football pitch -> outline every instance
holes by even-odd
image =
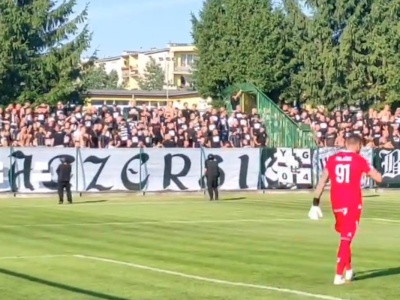
[[[333,229],[333,220],[326,196],[323,200],[324,220],[311,221],[306,218],[313,195],[307,193],[243,194],[222,194],[222,200],[212,203],[200,194],[128,196],[103,195],[78,198],[76,204],[59,206],[54,198],[28,198],[0,199],[0,298],[14,300],[93,300],[97,299],[114,300],[270,300],[320,299],[333,300],[398,299],[400,272],[400,200],[397,192],[383,192],[382,194],[366,193],[364,200],[364,217],[353,245],[353,262],[358,280],[344,286],[333,286],[338,238]]]

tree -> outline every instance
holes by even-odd
[[[290,75],[293,67],[290,63],[295,56],[293,47],[289,49],[283,32],[289,32],[286,28],[286,15],[283,9],[274,7],[272,0],[261,1],[255,0],[207,0],[204,4],[198,18],[192,14],[192,34],[199,57],[196,63],[195,74],[195,80],[197,88],[202,95],[220,98],[224,89],[236,83],[250,82],[259,87],[274,99],[279,98],[282,92],[290,83]]]
[[[398,7],[399,1],[375,0],[305,0],[311,15],[306,15],[302,9],[302,0],[281,0],[279,6],[273,5],[274,0],[206,0],[198,17],[192,15],[192,34],[199,58],[195,65],[194,79],[198,90],[203,96],[221,98],[225,89],[238,83],[249,82],[255,84],[274,100],[283,99],[291,101],[297,100],[306,101],[312,104],[322,104],[331,108],[346,105],[357,105],[368,107],[375,104],[392,103],[396,102],[400,93],[400,77],[398,73],[400,66],[400,32],[397,28],[400,11]]]
[[[93,64],[88,67],[83,69],[81,73],[81,84],[84,90],[97,89],[119,89],[122,87],[118,85],[119,80],[118,74],[114,69],[108,74],[103,66],[97,66]]]
[[[80,71],[79,64],[82,53],[89,48],[91,35],[86,24],[87,16],[87,7],[77,15],[71,19],[77,0],[67,0],[58,5],[56,0],[1,0],[0,5],[0,100],[4,103],[29,100],[37,102],[54,103],[58,101],[70,101],[81,92],[80,86],[76,84]],[[83,28],[78,30],[82,24]]]
[[[154,58],[150,58],[150,60],[146,65],[145,69],[144,76],[139,79],[139,86],[141,90],[151,91],[154,90],[159,90],[157,91],[163,90],[164,83],[165,77],[164,72],[161,66],[156,62]]]
[[[310,0],[306,2],[313,12],[313,17],[309,27],[310,40],[315,42],[305,44],[303,51],[304,55],[303,86],[310,100],[316,103],[324,104],[330,107],[349,105],[359,105],[367,107],[377,103],[389,103],[397,100],[400,89],[400,79],[397,73],[400,66],[400,54],[398,50],[400,35],[397,29],[399,14],[397,7],[397,1],[371,0],[350,1],[342,0],[338,1],[328,0]]]
[[[304,49],[306,44],[312,42],[309,37],[308,29],[310,24],[310,19],[303,10],[301,3],[297,0],[282,0],[282,9],[284,16],[284,22],[282,30],[282,35],[287,59],[284,66],[285,70],[283,73],[286,78],[286,83],[279,92],[281,98],[287,102],[291,102],[298,101],[303,102],[306,100],[303,88],[303,76],[302,72],[304,68]]]

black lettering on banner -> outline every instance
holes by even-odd
[[[225,174],[223,170],[219,167],[218,166],[219,175],[220,173],[219,182],[219,186],[221,186],[224,184],[225,178]],[[201,178],[199,181],[199,185],[202,189],[206,188],[205,176],[204,173],[201,177]],[[218,163],[219,164],[223,162],[223,161],[222,157],[218,155],[214,155],[215,158]]]
[[[307,189],[312,188],[312,177],[313,163],[312,161],[313,153],[311,149],[303,148],[298,149],[293,149],[294,166],[291,169],[293,176],[293,181],[297,189]]]
[[[73,162],[74,164],[75,160],[74,156],[69,155],[65,154],[61,154],[54,157],[48,162],[48,170],[46,171],[50,172],[52,163],[56,160],[59,160],[63,158],[68,162],[72,164]],[[48,182],[42,182],[43,186],[51,190],[57,190],[57,186],[58,186],[57,182],[56,182],[52,180]]]
[[[261,189],[272,189],[279,188],[278,159],[277,160],[278,152],[278,148],[263,148],[261,151],[260,163],[261,165],[261,173],[259,185]]]
[[[283,189],[312,188],[312,182],[311,178],[312,174],[312,153],[310,149],[275,148],[264,148],[261,153],[261,180],[260,184],[261,188],[274,189],[278,188]]]
[[[322,174],[322,170],[326,169],[325,168],[329,157],[326,157],[319,159],[318,171],[319,169],[321,172]]]
[[[180,190],[186,190],[189,189],[185,186],[183,184],[178,178],[180,177],[184,177],[189,173],[191,166],[191,161],[189,157],[183,154],[174,154],[176,155],[167,154],[164,158],[165,166],[163,180],[163,188],[166,189],[171,183],[172,180],[177,186]],[[184,163],[184,166],[182,170],[177,174],[172,174],[172,160],[174,157],[178,157],[183,159]]]
[[[247,155],[243,155],[239,157],[240,161],[239,183],[240,190],[241,189],[247,189],[248,187],[247,182],[247,178],[249,163],[249,156]]]
[[[121,175],[121,180],[124,186],[127,190],[136,191],[144,190],[143,189],[147,184],[150,175],[148,173],[146,176],[141,182],[137,183],[131,182],[128,177],[128,172],[134,175],[139,173],[140,171],[139,172],[132,169],[133,168],[128,168],[130,163],[135,160],[140,160],[139,163],[139,168],[149,160],[149,155],[145,153],[141,153],[136,155],[129,160],[127,161],[122,170]]]
[[[400,188],[400,149],[380,149],[375,151],[374,162],[374,166],[382,175],[382,182],[377,186],[387,188]]]
[[[97,181],[100,176],[105,165],[110,157],[111,156],[108,156],[104,158],[100,158],[96,156],[88,156],[84,161],[84,163],[89,162],[87,163],[100,164],[100,166],[97,172],[90,183],[86,189],[87,192],[91,189],[96,189],[99,191],[104,191],[111,190],[113,186],[109,187],[105,187],[102,185],[97,184]]]
[[[313,157],[312,163],[313,167],[313,177],[314,183],[318,182],[321,175],[326,166],[329,157],[335,154],[339,151],[340,151],[340,148],[334,147],[327,147],[325,148],[320,148],[314,152]],[[330,181],[328,180],[327,186],[331,185],[330,184]]]
[[[23,176],[24,187],[32,191],[35,189],[30,181],[31,170],[32,164],[32,155],[25,155],[22,151],[18,150],[9,155],[17,160],[23,159],[24,160],[23,165],[23,169],[17,171],[17,161],[14,161],[9,172],[11,191],[16,192],[18,191],[17,182],[17,180],[18,176],[22,174]]]

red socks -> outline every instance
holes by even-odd
[[[346,271],[351,270],[352,270],[351,261],[352,255],[351,250],[351,246],[349,246],[349,255],[348,262],[345,267]]]
[[[347,269],[347,270],[351,269],[351,251],[350,247],[351,241],[347,239],[341,239],[338,252],[337,259],[337,263],[336,274],[338,275],[342,275],[344,274],[344,270]],[[346,267],[350,267],[349,269]]]

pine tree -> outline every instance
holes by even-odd
[[[339,1],[327,0],[311,0],[307,1],[313,12],[313,17],[309,27],[310,43],[306,44],[304,50],[304,77],[303,86],[310,100],[315,103],[324,104],[331,108],[346,105],[359,105],[368,107],[376,103],[389,103],[397,100],[400,89],[400,80],[397,74],[400,67],[400,55],[398,48],[400,37],[397,27],[399,15],[397,7],[399,1],[369,0],[352,1],[344,0]]]
[[[54,103],[58,101],[70,101],[77,97],[81,87],[76,84],[80,71],[79,64],[82,53],[89,48],[91,35],[85,23],[87,18],[87,7],[72,19],[77,0],[67,0],[58,5],[56,0],[1,0],[0,5],[0,99],[2,103],[28,100],[37,102]],[[83,29],[79,30],[80,25],[84,25]]]
[[[287,59],[285,62],[283,75],[285,76],[286,83],[280,92],[280,97],[287,102],[291,102],[298,101],[303,102],[308,99],[304,97],[303,82],[303,76],[302,72],[304,68],[304,52],[302,51],[305,47],[305,45],[311,42],[309,37],[308,28],[310,24],[310,19],[303,10],[302,4],[297,0],[282,0],[282,11],[285,17],[282,29],[282,38]]]
[[[196,87],[203,96],[221,97],[224,89],[233,84],[247,82],[253,83],[275,99],[279,98],[282,92],[290,83],[291,65],[290,63],[294,56],[293,50],[287,48],[287,42],[284,33],[286,29],[285,19],[286,15],[284,11],[275,7],[272,0],[261,1],[257,0],[207,0],[204,4],[199,16],[192,16],[192,33],[199,57],[196,63],[195,77]]]
[[[141,77],[139,81],[139,86],[141,90],[143,90],[150,91],[155,90],[159,91],[163,89],[164,84],[165,76],[164,72],[161,66],[156,62],[154,58],[150,58],[149,62],[146,65],[144,76]]]

